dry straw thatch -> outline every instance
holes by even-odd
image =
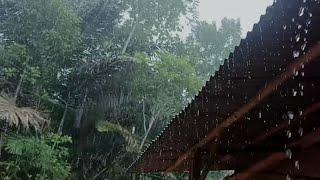
[[[31,108],[27,107],[17,107],[13,100],[10,98],[4,95],[0,96],[0,120],[5,122],[9,124],[9,126],[23,127],[24,128],[28,129],[32,127],[36,130],[40,130],[48,124],[48,120],[42,117],[39,112]]]

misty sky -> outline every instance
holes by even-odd
[[[223,17],[234,18],[240,18],[242,29],[243,27],[243,35],[246,35],[246,32],[252,29],[254,23],[258,22],[261,15],[265,13],[266,7],[272,4],[274,0],[200,0],[199,11],[199,15],[201,20],[205,20],[209,22],[215,20],[219,26],[219,23]]]

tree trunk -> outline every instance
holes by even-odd
[[[77,114],[76,117],[74,125],[75,128],[79,129],[81,125],[81,120],[83,115],[84,109],[86,102],[87,97],[87,93],[84,94],[86,95],[84,95],[80,109],[79,109]]]
[[[23,77],[23,73],[21,76],[20,74],[20,79],[17,87],[14,95],[14,100],[13,98],[14,104],[15,104],[19,94],[22,87]]]
[[[68,104],[66,101],[65,108],[65,109],[62,117],[59,125],[57,133],[60,134],[62,134],[62,131],[66,117],[67,112],[68,108]]]
[[[135,30],[137,26],[138,22],[135,22],[132,29],[131,30],[131,31],[128,37],[122,50],[121,55],[122,57],[124,55],[130,42]]]
[[[142,101],[143,105],[143,124],[144,132],[146,133],[147,132],[146,123],[145,110],[145,104],[144,100]]]
[[[4,139],[8,129],[8,124],[6,123],[4,128],[5,128],[3,132],[1,132],[0,139],[0,158],[2,154],[2,151]]]
[[[159,114],[161,110],[160,110],[155,114],[151,113],[153,114],[151,117],[148,128],[144,136],[139,148],[139,151],[141,151],[146,140],[152,127],[154,123],[158,117]]]

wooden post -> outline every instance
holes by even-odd
[[[188,179],[193,180],[200,180],[201,176],[201,170],[202,166],[201,153],[198,149],[194,154],[194,157],[192,161],[190,172],[190,178]]]

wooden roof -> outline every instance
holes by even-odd
[[[190,104],[170,122],[164,130],[132,165],[130,171],[142,173],[159,172],[180,172],[189,171],[196,152],[200,152],[203,160],[213,159],[209,170],[235,170],[240,173],[234,177],[248,177],[253,174],[261,176],[266,172],[275,176],[289,174],[293,176],[320,178],[320,168],[317,164],[320,159],[320,146],[316,145],[320,137],[320,110],[320,0],[277,0],[273,5],[267,8],[266,14],[261,16],[260,20],[235,49],[216,73],[206,84]],[[269,168],[276,164],[276,169]]]

